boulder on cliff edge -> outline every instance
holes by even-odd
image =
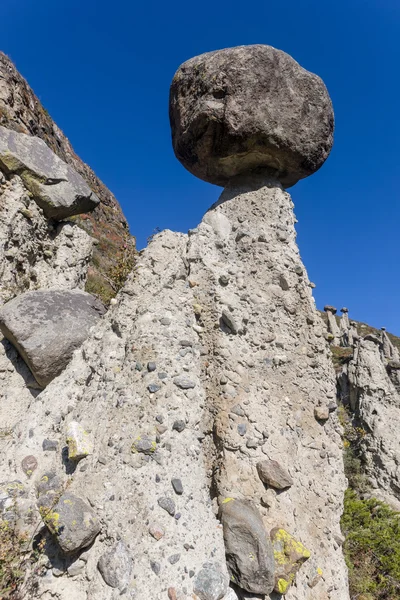
[[[73,353],[83,342],[87,337],[90,329],[105,311],[104,306],[92,295],[79,290],[38,290],[24,293],[5,304],[0,311],[0,329],[4,336],[14,345],[29,367],[38,383],[44,387],[58,375],[62,372],[69,362]]]

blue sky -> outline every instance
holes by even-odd
[[[400,10],[399,0],[282,0],[278,2],[255,0],[248,2],[229,1],[175,2],[122,0],[2,0],[2,50],[9,54],[59,126],[63,129],[80,155],[116,195],[141,248],[156,227],[185,231],[198,223],[206,209],[216,200],[221,190],[194,178],[176,161],[171,146],[168,116],[169,84],[179,64],[196,54],[224,47],[256,43],[270,44],[289,53],[304,67],[322,76],[333,99],[336,121],[335,145],[330,157],[319,172],[290,189],[296,208],[298,237],[301,253],[311,278],[317,285],[315,296],[319,308],[326,303],[349,307],[352,317],[400,334],[399,230],[400,226],[399,175],[400,122],[399,118]]]

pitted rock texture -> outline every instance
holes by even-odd
[[[0,310],[0,329],[4,336],[11,342],[21,355],[31,370],[39,385],[44,387],[59,374],[66,367],[74,352],[86,338],[90,329],[105,311],[104,307],[96,298],[85,292],[78,290],[40,290],[25,293],[18,296],[4,305]]]
[[[288,54],[267,45],[250,45],[220,50],[200,55],[182,64],[174,76],[170,93],[170,118],[174,150],[177,157],[190,172],[206,181],[223,186],[238,175],[255,171],[268,173],[288,187],[319,169],[329,155],[333,141],[334,116],[330,98],[323,82],[319,77],[305,70]]]
[[[398,438],[398,425],[400,418],[400,395],[391,372],[390,362],[385,359],[383,353],[383,346],[379,339],[369,335],[357,342],[354,349],[354,356],[344,367],[339,379],[339,387],[342,401],[349,406],[354,413],[360,426],[364,429],[365,433],[360,445],[363,465],[371,487],[371,495],[389,504],[396,510],[400,510],[400,452]]]
[[[54,471],[70,492],[88,502],[103,527],[91,548],[81,577],[40,577],[38,595],[58,595],[58,599],[113,600],[114,594],[97,569],[98,559],[121,539],[134,557],[134,576],[126,591],[127,597],[139,600],[175,598],[189,600],[205,563],[213,563],[218,571],[227,576],[222,527],[217,518],[218,503],[228,497],[252,502],[260,514],[267,536],[274,527],[284,528],[312,552],[287,593],[288,600],[348,600],[347,575],[338,539],[343,492],[346,486],[341,455],[341,429],[335,412],[324,425],[314,419],[314,406],[335,399],[334,374],[322,324],[312,298],[310,285],[295,242],[293,203],[278,183],[262,180],[226,190],[218,203],[188,235],[166,231],[157,235],[139,258],[137,267],[105,317],[99,321],[65,370],[34,398],[16,371],[16,362],[8,362],[14,390],[7,403],[0,402],[0,421],[12,425],[16,445],[1,442],[0,463],[5,480],[26,479],[29,491],[46,472]],[[78,421],[93,438],[94,451],[77,466],[72,477],[60,458],[67,426],[70,421]],[[293,479],[293,486],[277,494],[262,484],[255,465],[263,459],[277,460]],[[29,454],[39,459],[35,475],[27,480],[20,463]],[[153,453],[131,452],[138,437],[156,442]],[[57,441],[59,451],[43,451],[43,440]],[[237,590],[226,590],[224,598],[249,597]],[[177,495],[171,481],[179,478],[184,492]],[[319,567],[324,574],[314,588],[310,588]],[[236,332],[221,318],[224,311],[230,318]],[[168,511],[161,506],[167,499],[174,510]],[[191,386],[178,386],[175,381],[191,381]]]
[[[41,139],[13,131],[0,126],[0,168],[8,174],[18,174],[37,203],[43,210],[47,217],[59,220],[75,215],[91,211],[98,205],[100,201],[80,175],[70,166],[59,158]]]
[[[84,288],[92,252],[93,239],[74,222],[55,223],[46,218],[19,176],[15,175],[8,179],[0,172],[0,305],[20,293],[41,288],[52,288],[65,289]]]

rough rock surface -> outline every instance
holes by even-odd
[[[59,289],[83,288],[86,282],[88,266],[91,258],[93,239],[82,229],[72,222],[53,223],[44,216],[43,212],[33,200],[30,193],[18,175],[6,179],[0,170],[0,254],[2,259],[0,263],[0,304],[25,291],[53,287]]]
[[[8,175],[15,174],[19,175],[37,203],[43,210],[47,217],[59,220],[93,210],[98,205],[100,201],[80,175],[73,168],[63,161],[39,138],[16,132],[0,126],[0,166]]]
[[[43,439],[53,440],[62,449],[66,424],[76,419],[94,440],[94,452],[76,469],[69,490],[89,503],[104,526],[108,543],[100,534],[91,549],[85,571],[90,579],[63,577],[41,580],[40,591],[67,598],[112,600],[112,591],[96,568],[99,557],[121,538],[135,557],[135,576],[129,592],[141,600],[169,597],[188,598],[193,593],[196,577],[205,563],[214,562],[226,573],[222,528],[217,521],[217,499],[232,497],[253,502],[260,514],[267,534],[275,527],[282,527],[311,550],[311,558],[302,566],[286,596],[290,600],[344,600],[348,599],[346,571],[340,546],[336,543],[345,485],[341,452],[341,430],[335,412],[324,425],[314,419],[314,408],[321,400],[332,401],[335,396],[334,374],[322,323],[315,308],[310,286],[295,243],[293,205],[289,196],[275,183],[260,180],[257,185],[228,189],[189,236],[168,231],[158,234],[141,256],[136,269],[103,320],[98,323],[66,369],[34,399],[10,361],[14,393],[7,405],[0,403],[0,419],[13,427],[13,437],[19,444],[5,444],[0,459],[5,479],[23,478],[20,463],[27,454],[38,457],[37,479],[53,469],[64,482],[68,480],[59,452],[42,450]],[[293,486],[277,495],[272,489],[268,508],[260,501],[267,494],[255,467],[263,458],[290,464]],[[152,453],[131,452],[135,440],[147,436],[157,444]],[[220,317],[225,310],[236,324],[237,334]],[[160,505],[159,499],[169,499],[174,505],[173,516]],[[176,495],[170,480],[180,478],[184,494]],[[323,572],[322,580],[313,588],[308,587],[319,567]],[[157,539],[148,530],[154,522],[165,533]],[[193,381],[194,387],[176,386],[176,378]],[[147,363],[155,363],[155,370],[147,370]]]
[[[343,370],[339,378],[340,390],[342,401],[350,406],[351,410],[355,413],[360,426],[364,429],[366,434],[361,443],[361,449],[363,460],[363,466],[371,487],[371,494],[375,497],[388,503],[396,509],[400,511],[400,451],[398,437],[398,424],[400,420],[400,395],[389,374],[391,370],[390,365],[383,355],[383,345],[378,338],[367,336],[356,343],[353,357]]]
[[[134,252],[134,239],[130,236],[127,222],[115,197],[97,177],[90,167],[76,155],[69,141],[52,119],[26,81],[17,70],[11,60],[0,51],[0,125],[13,130],[41,138],[53,152],[80,174],[100,200],[100,204],[91,213],[77,217],[75,221],[99,242],[90,258],[89,284],[91,288],[106,288],[109,292],[113,291],[109,284],[109,271],[117,264],[121,256]],[[72,260],[73,252],[68,258]]]
[[[62,371],[68,364],[74,351],[79,347],[86,338],[90,329],[104,312],[104,308],[100,302],[88,293],[78,290],[39,290],[22,294],[5,304],[0,311],[0,329],[3,334],[15,347],[28,365],[40,386],[44,387]]]
[[[239,501],[233,498],[227,498],[222,501],[220,508],[220,518],[223,526],[226,557],[231,581],[245,591],[266,595],[271,593],[274,587],[275,565],[274,556],[271,542],[266,532],[261,516],[254,505],[247,501]]]
[[[80,498],[71,493],[67,492],[62,495],[54,506],[49,510],[47,505],[43,506],[39,501],[39,507],[43,510],[42,515],[44,521],[51,532],[56,538],[58,543],[63,551],[67,553],[75,552],[88,546],[91,544],[100,530],[100,524],[93,510]]]
[[[288,54],[267,45],[249,45],[210,52],[188,60],[177,71],[172,82],[170,94],[170,117],[174,150],[177,157],[191,173],[209,182],[224,186],[235,176],[252,171],[266,171],[288,187],[319,169],[326,159],[332,146],[334,121],[332,105],[324,84],[319,77],[305,70]]]
[[[286,594],[295,579],[296,574],[304,562],[310,558],[311,553],[300,542],[296,540],[287,532],[283,529],[279,528],[274,528],[271,532],[271,539],[273,547],[276,568],[275,573],[275,585],[274,589],[277,593]],[[320,568],[318,574],[322,574]]]

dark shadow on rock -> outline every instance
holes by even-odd
[[[36,398],[44,389],[38,384],[33,375],[31,371],[17,351],[11,343],[4,338],[0,342],[3,346],[7,357],[12,364],[15,370],[23,379],[27,388],[33,397]]]
[[[61,457],[62,455],[62,461],[65,468],[66,475],[70,475],[74,473],[76,469],[78,463],[74,461],[71,461],[68,457],[68,448],[66,445],[62,450]]]

